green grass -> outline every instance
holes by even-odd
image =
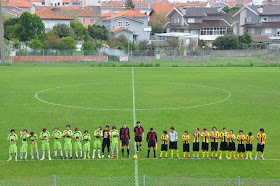
[[[139,155],[139,175],[145,174],[152,176],[215,178],[234,178],[238,176],[252,178],[279,178],[280,165],[279,154],[279,118],[280,68],[265,67],[253,68],[247,67],[239,68],[227,67],[221,68],[217,67],[205,68],[201,67],[185,68],[134,68],[135,76],[135,87],[136,109],[185,107],[219,101],[228,97],[227,93],[216,89],[196,86],[200,85],[224,89],[231,92],[232,97],[226,101],[214,105],[174,110],[136,110],[136,119],[140,120],[146,131],[152,126],[159,137],[164,129],[168,130],[170,126],[174,126],[180,137],[186,129],[192,132],[196,127],[209,129],[216,125],[219,131],[225,126],[229,129],[233,129],[235,134],[242,128],[247,134],[251,130],[255,137],[260,127],[264,127],[267,135],[267,141],[265,149],[265,161],[233,160],[170,160],[146,159],[147,151],[147,145],[143,144],[143,150]],[[122,160],[83,160],[51,161],[5,162],[8,158],[8,143],[6,139],[11,128],[15,128],[17,135],[21,129],[27,128],[28,132],[35,131],[38,135],[43,127],[47,127],[51,133],[55,126],[59,126],[62,131],[68,123],[73,127],[79,126],[81,131],[88,129],[91,135],[98,126],[116,125],[119,130],[123,122],[127,122],[129,128],[133,129],[133,112],[129,110],[105,110],[82,109],[62,107],[48,104],[38,101],[34,96],[36,92],[50,88],[68,85],[87,84],[78,86],[55,89],[40,93],[39,97],[47,101],[60,104],[81,107],[107,109],[132,109],[132,78],[131,68],[104,68],[40,66],[34,65],[26,66],[0,66],[0,104],[0,119],[1,129],[0,146],[1,150],[0,155],[0,179],[47,177],[54,175],[63,177],[82,176],[134,176],[134,161],[126,159]],[[179,145],[180,154],[182,158],[182,144],[180,140]],[[159,82],[157,83],[138,83],[140,82]],[[130,147],[133,154],[133,142]],[[254,156],[256,147],[254,142]],[[104,83],[102,84],[89,84],[90,83]],[[181,83],[176,85],[171,83]],[[51,151],[53,157],[53,149]]]

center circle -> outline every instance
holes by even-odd
[[[82,109],[105,110],[127,110],[132,111],[133,97],[132,82],[104,82],[102,83],[94,83],[69,85],[51,88],[40,91],[35,94],[35,98],[45,103],[58,106]],[[231,97],[231,93],[229,91],[222,89],[208,86],[192,84],[180,83],[149,82],[134,82],[134,86],[136,110],[161,110],[176,109],[191,108],[212,105],[225,101]]]

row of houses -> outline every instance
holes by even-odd
[[[144,1],[136,0],[136,5],[134,10],[124,10],[124,3],[120,1],[100,2],[101,6],[95,6],[94,0],[50,0],[58,4],[46,7],[48,0],[2,0],[3,8],[4,12],[18,18],[25,11],[32,12],[41,17],[48,33],[56,24],[65,24],[70,25],[70,21],[76,19],[80,20],[85,27],[89,25],[96,24],[104,25],[113,37],[117,37],[122,34],[126,36],[130,41],[139,42],[150,39],[152,29],[149,25],[155,20],[157,15],[164,14],[169,20],[164,26],[167,33],[156,34],[155,38],[159,40],[167,40],[174,37],[181,38],[199,39],[207,41],[210,48],[214,40],[218,37],[224,35],[231,29],[235,35],[242,35],[247,33],[253,36],[254,41],[259,42],[263,42],[280,41],[280,5],[276,4],[261,5],[250,5],[251,0],[244,0],[244,4],[240,7],[240,1],[227,1],[199,2],[177,3],[168,3],[163,0],[157,5],[154,0]],[[226,13],[221,9],[229,3],[239,3],[239,11],[232,16],[236,22],[230,23],[225,20]],[[86,6],[79,6],[86,3]],[[39,4],[40,2],[45,4]]]

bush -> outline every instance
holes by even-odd
[[[216,39],[213,43],[213,47],[214,45],[217,49],[222,50],[236,49],[240,46],[239,45],[238,37],[234,35],[224,35],[226,36],[221,36],[217,38]]]
[[[44,49],[44,45],[40,40],[35,39],[31,40],[31,42],[27,45],[32,49],[37,50]]]
[[[89,54],[93,55],[95,50],[97,50],[95,48],[95,44],[90,41],[85,41],[82,46],[82,50],[84,51],[84,55],[91,55]]]

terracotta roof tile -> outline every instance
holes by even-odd
[[[34,6],[34,4],[26,0],[8,0],[10,1],[6,0],[2,0],[2,6],[7,6],[20,7],[29,8]]]
[[[114,13],[113,15],[113,18],[122,17],[134,17],[132,18],[137,17],[149,17],[148,15],[138,12],[134,10],[126,10],[118,13]],[[104,19],[109,20],[111,19],[110,15],[111,15],[110,13],[106,13],[99,16],[100,17],[107,17]]]
[[[109,31],[113,33],[118,32],[124,30],[126,30],[130,32],[135,32],[131,30],[129,30],[123,27],[120,27],[114,30]]]
[[[36,15],[43,19],[51,19],[66,20],[70,20],[74,19],[70,17],[64,15],[51,10],[49,9],[45,9],[47,10],[43,10],[36,13]]]
[[[176,5],[170,4],[161,4],[151,5],[152,8],[155,13],[158,14],[162,13],[166,14],[171,11],[174,7],[177,7],[182,6],[183,3],[179,3],[181,4],[174,4]]]

